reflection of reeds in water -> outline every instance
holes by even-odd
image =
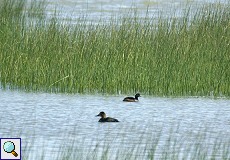
[[[225,160],[230,158],[230,139],[227,135],[220,132],[214,132],[215,128],[205,129],[201,129],[197,131],[192,130],[185,132],[180,130],[179,126],[166,129],[167,130],[157,128],[155,132],[150,131],[146,128],[141,135],[136,134],[136,136],[128,140],[129,134],[134,131],[138,127],[128,128],[124,128],[120,127],[116,130],[105,130],[103,135],[99,134],[93,138],[78,134],[77,132],[73,132],[70,134],[59,136],[63,138],[56,137],[61,141],[54,142],[53,140],[49,141],[49,137],[44,137],[44,147],[39,147],[39,151],[35,141],[36,137],[33,138],[29,137],[24,137],[22,142],[24,143],[22,153],[23,159],[39,159],[76,160],[111,160],[115,159],[120,160],[128,160],[151,159],[149,160],[160,159],[221,159]],[[49,149],[53,147],[56,150]],[[117,135],[112,133],[115,131]],[[34,149],[31,149],[34,145]]]
[[[1,34],[0,41],[0,79],[2,88],[19,88],[31,91],[64,92],[103,92],[110,93],[138,91],[154,95],[211,95],[218,96],[220,95],[229,96],[230,73],[229,58],[230,49],[229,45],[230,39],[230,30],[229,26],[230,16],[229,4],[223,5],[216,5],[203,7],[190,17],[189,10],[180,18],[172,18],[164,19],[160,15],[158,19],[151,19],[150,14],[145,18],[140,19],[136,14],[129,16],[116,19],[111,18],[109,25],[102,22],[98,25],[87,22],[87,19],[81,19],[73,24],[65,24],[54,16],[53,18],[45,18],[45,7],[38,3],[32,2],[31,6],[27,4],[28,12],[23,12],[27,1],[3,0],[0,7],[0,30]]]

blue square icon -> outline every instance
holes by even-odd
[[[21,138],[0,138],[0,147],[1,145],[0,154],[0,160],[21,160]]]

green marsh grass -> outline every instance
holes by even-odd
[[[204,6],[197,10],[191,16],[189,8],[181,18],[169,17],[164,19],[160,14],[158,19],[151,18],[151,15],[147,15],[146,18],[139,18],[138,14],[132,14],[118,18],[113,16],[107,24],[102,21],[98,24],[92,23],[83,18],[73,22],[64,22],[55,16],[46,18],[45,13],[45,2],[40,3],[36,2],[29,3],[24,0],[3,0],[0,9],[0,80],[2,88],[21,89],[28,91],[60,92],[75,93],[116,93],[139,92],[152,95],[161,96],[230,96],[230,21],[230,9],[229,4],[224,5],[218,4],[214,5]]]

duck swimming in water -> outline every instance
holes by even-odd
[[[127,97],[123,99],[123,101],[128,102],[137,102],[138,101],[138,97],[141,97],[139,93],[138,92],[135,96],[135,98],[133,97]]]
[[[106,117],[105,111],[104,113],[103,111],[101,112],[97,115],[95,116],[100,116],[101,117],[99,121],[97,122],[120,122],[118,120],[114,118]]]

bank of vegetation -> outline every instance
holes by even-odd
[[[182,17],[178,18],[172,17],[165,18],[159,15],[157,19],[147,15],[146,18],[140,18],[135,13],[130,16],[124,16],[120,18],[112,17],[110,21],[105,23],[102,22],[97,24],[88,22],[86,18],[78,21],[66,23],[55,16],[51,17],[47,17],[45,13],[45,3],[34,1],[28,4],[26,0],[2,0],[0,8],[0,78],[1,88],[20,89],[28,91],[60,92],[75,93],[115,93],[139,92],[151,95],[162,96],[230,96],[230,9],[229,4],[223,5],[219,4],[215,5],[203,6],[191,15],[189,9],[185,13]]]

